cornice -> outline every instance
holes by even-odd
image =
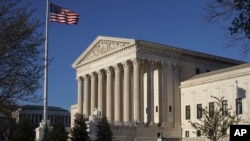
[[[245,63],[242,61],[236,60],[222,57],[204,53],[194,51],[185,49],[183,49],[171,46],[150,42],[140,40],[136,40],[136,43],[139,49],[139,53],[143,54],[144,53],[151,55],[153,54],[157,56],[165,58],[178,59],[182,61],[190,61],[202,64],[204,64],[211,63],[208,65],[213,66],[218,66],[216,67],[226,66],[224,67],[235,65]]]
[[[242,64],[244,65],[240,65],[223,69],[209,72],[207,73],[200,74],[194,77],[182,82],[181,84],[181,88],[186,87],[200,85],[208,83],[210,83],[218,81],[226,80],[235,78],[244,76],[244,77],[248,76],[249,78],[250,74],[250,64]]]

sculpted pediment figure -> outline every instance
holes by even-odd
[[[118,38],[102,36],[98,36],[90,45],[80,56],[73,64],[72,67],[75,67],[79,65],[90,61],[93,60],[97,59],[103,56],[126,47],[135,43],[135,40],[131,39],[122,38]]]

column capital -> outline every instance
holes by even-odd
[[[106,73],[107,74],[114,72],[113,71],[112,67],[110,66],[108,67],[106,67],[103,69]]]
[[[131,66],[131,62],[130,61],[126,61],[122,63],[124,69],[125,68],[129,68]]]
[[[122,69],[121,64],[115,64],[117,65],[113,65],[114,70],[116,71],[120,71]]]
[[[173,63],[173,65],[174,71],[178,71],[180,69],[180,65],[176,63]]]
[[[82,82],[83,81],[83,77],[81,76],[77,78],[78,83],[79,82]]]
[[[150,63],[155,61],[151,60],[153,59],[147,59],[147,62],[151,62]]]
[[[103,69],[97,71],[98,76],[103,76],[104,72],[103,73]]]
[[[141,65],[142,64],[142,60],[140,59],[134,58],[131,60],[133,65]]]
[[[151,60],[147,60],[146,65],[147,69],[151,69],[149,70],[154,69],[154,66],[155,62]]]
[[[95,72],[91,72],[93,73],[89,74],[90,78],[92,79],[97,77],[97,73]]]
[[[159,68],[162,70],[167,70],[168,66],[168,63],[165,61],[160,61],[159,64]]]
[[[166,62],[166,65],[165,66],[167,71],[173,71],[173,63],[171,62]]]
[[[82,77],[84,80],[89,80],[90,79],[90,75],[87,74]]]

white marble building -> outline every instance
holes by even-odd
[[[76,60],[72,66],[76,71],[76,77],[78,84],[78,100],[76,106],[72,106],[73,111],[81,113],[88,117],[93,114],[95,107],[103,115],[107,116],[108,120],[112,125],[114,136],[114,140],[156,140],[158,133],[162,132],[166,138],[179,140],[183,136],[182,123],[182,114],[183,114],[181,102],[180,83],[198,74],[241,64],[244,62],[231,59],[193,51],[141,40],[100,36],[98,36]]]

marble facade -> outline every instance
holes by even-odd
[[[190,125],[189,121],[199,122],[197,114],[198,112],[197,105],[201,105],[203,108],[207,107],[208,109],[211,108],[211,103],[213,108],[217,108],[217,104],[213,104],[216,100],[210,96],[220,98],[224,96],[225,106],[230,109],[229,113],[236,114],[238,119],[240,119],[237,124],[243,124],[250,125],[250,95],[249,97],[250,91],[250,63],[245,64],[239,65],[218,70],[203,74],[197,75],[185,81],[181,82],[181,101],[182,119],[182,130],[183,128],[182,137],[185,138],[192,138],[197,137],[197,131]],[[188,111],[190,119],[186,117],[186,106],[190,106],[190,110]],[[226,134],[229,135],[229,128]]]
[[[207,54],[156,43],[140,40],[102,36],[98,36],[76,60],[72,66],[76,71],[76,77],[78,85],[78,100],[74,110],[88,117],[93,114],[95,107],[102,115],[106,115],[114,130],[114,138],[117,140],[127,140],[127,138],[131,138],[130,131],[123,129],[130,126],[140,127],[141,131],[136,131],[133,139],[139,140],[146,137],[150,140],[156,137],[160,130],[163,132],[165,137],[174,139],[181,138],[182,134],[181,123],[181,95],[179,86],[181,82],[197,74],[198,74],[240,64],[243,62],[235,60]]]

